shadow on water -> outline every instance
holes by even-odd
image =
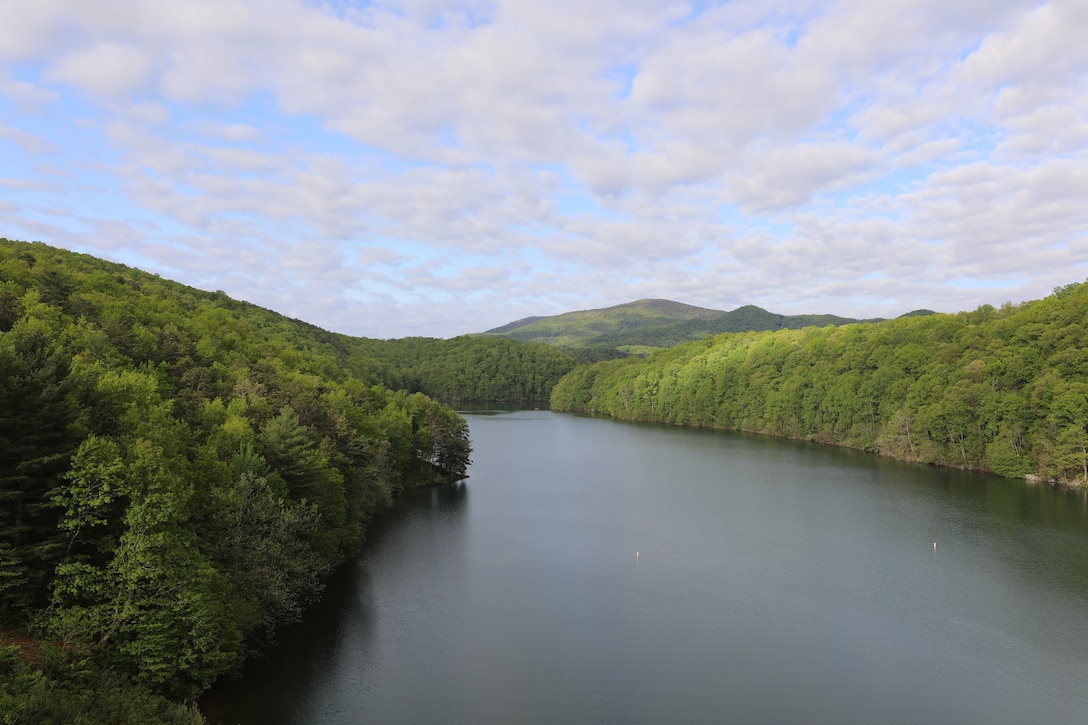
[[[847,450],[751,435],[610,421],[521,408],[504,412],[491,408],[471,414],[473,506],[467,507],[467,485],[412,491],[373,526],[361,557],[330,580],[328,593],[299,626],[284,631],[270,660],[248,666],[241,681],[220,686],[207,700],[210,719],[225,723],[355,723],[750,722],[1082,722],[1088,702],[1080,681],[1088,661],[1088,498],[1083,491],[1064,491],[976,473],[923,467]]]
[[[460,414],[479,415],[498,415],[515,412],[531,410],[549,410],[548,401],[532,401],[530,402],[464,402],[456,405],[456,412]]]
[[[868,488],[876,481],[887,487],[918,488],[919,474],[925,473],[925,487],[941,491],[951,505],[969,510],[985,509],[1002,519],[1060,530],[1088,529],[1088,489],[1055,487],[1044,483],[1036,484],[983,472],[939,467],[898,460],[868,452],[833,445],[789,439],[755,433],[697,428],[645,422],[616,421],[606,416],[582,414],[566,414],[636,428],[652,429],[675,445],[699,439],[714,441],[719,446],[728,447],[730,443],[743,441],[746,454],[761,454],[771,460],[794,459],[812,467],[820,465],[845,466],[870,474],[863,479]]]
[[[298,713],[306,711],[316,690],[315,683],[325,680],[341,663],[346,642],[356,651],[373,638],[373,590],[365,564],[368,552],[378,549],[413,517],[429,513],[449,517],[460,516],[467,503],[467,484],[461,481],[450,484],[410,490],[401,495],[392,508],[369,526],[361,557],[343,564],[327,578],[320,600],[308,607],[301,622],[276,631],[274,647],[250,660],[234,678],[225,679],[206,692],[199,702],[201,710],[211,725],[270,725],[296,722]]]

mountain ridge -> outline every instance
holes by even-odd
[[[567,312],[556,315],[526,317],[486,331],[481,334],[505,336],[524,342],[544,343],[558,347],[584,361],[620,357],[631,354],[640,354],[721,333],[798,329],[810,326],[840,325],[880,321],[884,318],[858,319],[828,314],[784,315],[773,313],[754,305],[745,305],[731,311],[716,310],[660,298],[647,298],[608,307]],[[917,310],[909,314],[933,314],[927,310]]]
[[[543,321],[559,318],[589,316],[605,313],[615,313],[636,312],[658,317],[665,317],[671,319],[708,319],[727,313],[723,311],[700,307],[661,298],[645,298],[607,307],[572,311],[555,315],[526,317],[486,331],[485,334],[504,334]]]

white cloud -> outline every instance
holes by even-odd
[[[59,150],[58,146],[46,138],[20,129],[0,124],[0,142],[8,142],[14,144],[28,156],[40,156],[54,154]]]
[[[54,103],[60,95],[54,91],[42,88],[34,84],[19,80],[13,80],[0,77],[0,96],[13,100],[22,113],[33,113],[50,104]]]
[[[880,159],[876,152],[858,145],[840,142],[827,142],[775,147],[758,153],[757,160],[748,165],[749,171],[731,182],[727,195],[735,203],[755,211],[792,207],[806,202],[816,193],[842,189],[870,176]]]
[[[67,52],[54,61],[45,75],[46,80],[70,85],[91,94],[110,98],[143,90],[150,79],[152,68],[152,60],[147,53],[131,46],[112,42],[105,42]]]
[[[281,0],[172,3],[53,0],[35,3],[0,2],[0,153],[5,154],[4,232],[135,260],[171,277],[226,291],[326,326],[367,335],[456,334],[499,325],[511,319],[656,296],[720,308],[752,302],[782,311],[888,316],[921,306],[950,309],[1038,294],[1084,273],[1088,153],[1088,9],[1078,0],[895,0],[877,4],[830,0],[741,0],[707,7],[663,0],[581,2],[392,0],[362,5]]]

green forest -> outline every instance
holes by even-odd
[[[442,400],[542,400],[574,361],[553,348],[494,338],[380,341],[336,335],[215,292],[200,291],[130,268],[43,245],[1,240],[0,245],[0,723],[202,723],[193,701],[202,690],[270,643],[276,628],[296,620],[321,590],[323,576],[360,549],[368,523],[404,488],[464,478],[471,454],[467,425]]]
[[[1031,476],[1062,483],[1088,482],[1088,283],[1063,286],[1045,299],[997,308],[986,304],[973,312],[905,316],[891,321],[755,333],[724,334],[657,352],[643,359],[626,358],[579,367],[563,378],[553,391],[551,406],[555,410],[597,413],[623,419],[755,432],[850,447],[914,462],[988,471],[1011,477]]]
[[[391,388],[422,393],[449,403],[468,402],[535,402],[546,403],[554,386],[562,376],[574,368],[575,362],[571,356],[555,347],[540,343],[524,343],[508,338],[466,335],[448,340],[416,337],[387,340],[348,337],[345,343],[353,357],[368,361],[381,383]]]

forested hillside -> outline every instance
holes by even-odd
[[[575,369],[553,390],[552,409],[601,413],[618,418],[758,432],[848,446],[911,461],[993,471],[1006,476],[1035,475],[1059,481],[1084,483],[1088,477],[1088,283],[1066,285],[1044,300],[1000,307],[984,306],[973,312],[905,317],[884,322],[764,333],[726,334],[658,352],[646,358],[609,361]]]
[[[358,367],[374,370],[382,383],[394,389],[420,392],[443,401],[452,403],[473,401],[506,402],[546,401],[558,380],[576,365],[571,356],[552,346],[519,342],[512,339],[483,336],[463,336],[451,339],[409,338],[386,340],[352,338],[345,343],[355,358],[365,362]]]
[[[324,574],[359,548],[368,522],[406,486],[464,476],[470,453],[466,423],[451,410],[420,393],[392,390],[379,383],[393,373],[386,362],[363,354],[362,344],[216,293],[202,292],[118,265],[41,245],[1,240],[0,259],[0,723],[200,722],[191,698],[268,639],[276,627],[295,619],[319,591]]]
[[[842,325],[861,321],[832,315],[780,315],[749,304],[729,312],[697,307],[667,300],[648,299],[601,309],[571,312],[553,316],[527,318],[487,331],[488,334],[500,335],[525,342],[544,343],[557,347],[584,363],[640,355],[720,333],[796,329],[814,325]]]

